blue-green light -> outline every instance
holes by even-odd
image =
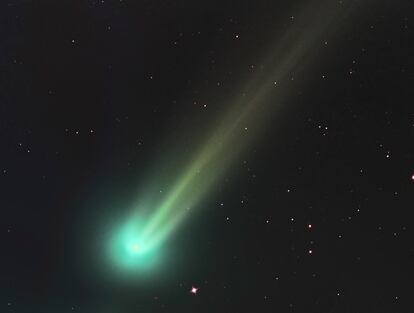
[[[156,266],[160,260],[160,253],[157,244],[151,240],[146,240],[141,236],[142,228],[142,219],[136,218],[130,218],[128,222],[115,229],[111,236],[109,251],[109,256],[112,261],[112,264],[119,270],[138,271],[136,272],[147,271]]]

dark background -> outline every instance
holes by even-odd
[[[83,248],[103,204],[129,202],[139,184],[144,186],[151,172],[168,166],[168,155],[183,155],[224,111],[226,104],[221,99],[236,92],[240,85],[253,77],[252,66],[259,66],[269,47],[288,31],[302,11],[306,1],[55,1],[7,0],[0,8],[0,244],[0,312],[103,312],[411,312],[414,251],[413,244],[414,133],[413,74],[413,4],[409,1],[368,1],[356,7],[323,46],[321,56],[304,76],[295,77],[283,116],[276,118],[217,183],[217,190],[209,194],[196,218],[185,223],[176,239],[186,252],[168,274],[147,285],[106,280],[93,274],[93,266]],[[192,285],[200,288],[196,296],[188,293]],[[314,19],[326,18],[315,10]],[[337,6],[347,6],[352,2],[343,0]]]

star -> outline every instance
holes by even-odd
[[[198,291],[199,288],[197,288],[193,286],[192,287],[190,290],[190,293],[194,295],[196,295]]]

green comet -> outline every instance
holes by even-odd
[[[303,14],[295,19],[295,23],[270,51],[263,63],[262,69],[242,88],[239,96],[229,99],[223,105],[228,110],[218,121],[217,125],[213,125],[211,133],[193,156],[192,160],[177,179],[161,202],[148,217],[136,217],[140,210],[132,207],[132,215],[125,224],[115,229],[110,241],[109,254],[115,265],[122,269],[140,272],[144,272],[156,267],[161,258],[161,251],[167,239],[187,217],[220,178],[235,163],[268,121],[268,116],[273,115],[289,94],[289,82],[293,72],[313,64],[319,48],[332,30],[332,24],[336,28],[346,14],[344,7],[332,2],[329,4],[322,1],[318,5],[312,2],[312,10],[305,8]],[[320,12],[316,17],[314,12]]]

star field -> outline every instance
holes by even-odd
[[[96,312],[100,313],[179,312],[410,312],[413,268],[414,114],[412,80],[414,47],[412,22],[414,5],[409,1],[256,1],[252,2],[218,1],[57,1],[8,0],[1,11],[0,79],[0,238],[2,246],[0,312]]]

